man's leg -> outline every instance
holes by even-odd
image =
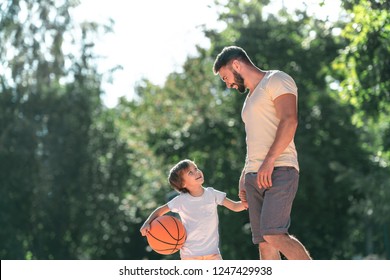
[[[288,234],[288,229],[290,225],[290,216],[293,202],[298,188],[299,172],[292,167],[276,167],[272,175],[273,186],[265,192],[263,203],[260,230],[261,234],[266,243],[276,251],[278,251],[288,259],[296,260],[297,259],[310,259],[310,257],[304,246],[295,238]]]
[[[259,245],[259,252],[260,260],[279,260],[281,259],[279,251],[277,250],[268,243],[266,242],[260,242]]]
[[[281,252],[287,259],[292,260],[310,260],[311,258],[308,252],[300,241],[294,237],[287,234],[279,234],[275,235],[265,235],[264,238],[267,242],[269,246]]]

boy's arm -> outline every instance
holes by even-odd
[[[144,223],[140,229],[140,231],[142,235],[143,236],[147,235],[147,234],[150,229],[150,223],[156,218],[165,214],[169,212],[170,210],[167,204],[165,204],[155,209],[150,215]]]
[[[238,195],[241,201],[245,202],[246,204],[247,200],[246,198],[245,183],[245,167],[242,171],[239,181],[239,191]]]
[[[248,208],[247,202],[239,201],[233,201],[230,199],[226,197],[224,198],[222,205],[224,206],[230,210],[237,212],[245,210]]]

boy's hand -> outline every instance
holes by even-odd
[[[238,197],[239,195],[240,200],[243,202],[247,202],[246,195],[246,191],[244,189],[240,189],[239,192]]]
[[[141,234],[142,236],[146,236],[148,233],[150,229],[150,225],[149,223],[145,223],[140,229]]]

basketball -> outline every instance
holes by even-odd
[[[147,235],[146,235],[149,246],[156,252],[160,254],[167,255],[172,254],[178,251],[183,245],[186,239],[186,232],[182,222],[178,219],[172,216],[167,215],[163,215],[153,220],[150,224],[150,229]]]

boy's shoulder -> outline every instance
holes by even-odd
[[[204,187],[205,191],[212,193],[221,193],[225,194],[225,192],[218,190],[212,187],[205,187],[205,189]]]
[[[216,191],[216,189],[212,187],[208,186],[203,188],[205,189],[204,190],[208,192],[212,192]]]

